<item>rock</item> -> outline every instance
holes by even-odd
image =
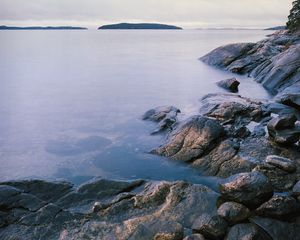
[[[172,129],[172,127],[176,124],[177,120],[177,116],[180,111],[178,108],[171,106],[161,106],[150,110],[145,113],[142,118],[144,120],[148,120],[153,121],[158,123],[158,128],[151,133],[153,134],[158,133],[168,129]]]
[[[235,78],[232,78],[224,80],[217,82],[217,84],[218,86],[228,90],[235,93],[238,92],[238,87],[240,84],[240,82]]]
[[[276,143],[280,144],[289,145],[294,144],[299,141],[300,135],[300,126],[295,126],[294,128],[282,130],[273,130],[272,128],[268,128],[269,135],[271,139],[272,140]]]
[[[300,197],[300,181],[298,181],[294,186],[292,192],[293,196],[298,197]]]
[[[287,172],[291,173],[295,172],[297,168],[295,162],[289,159],[278,156],[272,155],[268,155],[266,159],[266,163],[273,165]]]
[[[268,128],[274,130],[282,130],[286,129],[293,128],[295,127],[295,123],[297,120],[296,116],[293,114],[289,115],[286,115],[280,116],[276,118],[273,118],[268,124]]]
[[[262,107],[263,106],[262,102],[247,98],[242,97],[239,95],[227,93],[223,93],[221,94],[209,94],[205,96],[200,100],[202,105],[200,109],[200,114],[218,119],[220,121],[228,123],[229,122],[238,124],[246,125],[252,121],[260,120],[264,116],[270,114],[264,111]]]
[[[273,194],[273,189],[267,177],[261,173],[254,171],[255,172],[237,174],[232,176],[225,180],[225,182],[220,184],[220,190],[222,197],[227,200],[237,202],[245,205],[249,207],[255,207],[270,199]]]
[[[266,218],[254,217],[250,219],[251,222],[257,225],[263,229],[273,240],[281,240],[285,239],[294,240],[300,240],[300,234],[299,236],[300,228],[295,224],[281,221],[274,219]]]
[[[297,179],[297,174],[295,173],[290,173],[283,170],[279,168],[269,164],[258,164],[253,170],[253,171],[257,171],[262,173],[267,176],[272,185],[276,191],[280,191],[282,192],[286,191],[290,191],[294,184]]]
[[[218,208],[218,215],[222,217],[226,220],[231,224],[235,224],[243,222],[249,218],[250,216],[250,210],[246,207],[241,204],[233,202],[227,202],[223,204]]]
[[[191,235],[186,237],[182,240],[205,240],[204,236],[200,234],[193,234]]]
[[[219,239],[225,236],[227,229],[228,226],[226,221],[222,218],[221,217],[216,215],[214,216],[207,214],[203,214],[195,221],[192,227],[193,231],[193,232],[202,234],[206,237],[210,239]]]
[[[275,97],[275,101],[276,101],[285,105],[290,106],[297,109],[298,110],[300,110],[300,92],[299,94],[300,87],[300,83],[298,82],[299,83],[290,86],[286,88],[282,91]],[[300,73],[296,74],[299,75],[299,74]]]
[[[246,224],[239,224],[232,227],[225,238],[225,240],[272,240],[272,238],[266,234],[263,230],[258,227],[257,225],[249,223],[244,223]]]
[[[210,53],[202,57],[201,60],[207,64],[223,68],[225,68],[229,65],[235,60],[239,57],[242,56],[254,47],[256,45],[253,43],[242,43],[238,44],[231,44],[217,48]]]
[[[191,229],[194,222],[200,214],[216,213],[217,193],[204,186],[182,182],[156,182],[152,181],[146,182],[141,180],[131,181],[116,181],[101,179],[96,179],[78,187],[64,188],[70,184],[59,182],[48,182],[24,181],[0,183],[0,200],[1,204],[0,215],[0,239],[101,239],[105,240],[114,239],[122,240],[133,239],[184,239],[183,226],[187,229]],[[49,201],[44,201],[35,196],[48,197]],[[29,190],[33,193],[25,193],[25,189]],[[35,206],[36,203],[44,203]],[[46,190],[48,186],[51,191]],[[34,188],[41,185],[41,188]],[[56,193],[60,198],[55,197]],[[29,202],[35,199],[39,200]]]
[[[223,127],[216,120],[201,116],[194,116],[181,125],[175,132],[171,134],[167,143],[157,149],[153,150],[152,153],[160,155],[174,159],[186,162],[190,162],[201,156],[214,147],[220,140],[223,134]]]
[[[260,216],[262,217],[273,218],[282,219],[282,220],[286,219],[290,220],[292,218],[291,217],[299,215],[300,211],[300,205],[295,198],[287,196],[274,196],[268,201],[263,204],[258,208],[256,209],[255,213]]]

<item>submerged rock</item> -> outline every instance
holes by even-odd
[[[228,90],[235,93],[238,92],[238,87],[240,84],[240,82],[235,78],[232,78],[224,80],[217,82],[217,84],[218,86]]]
[[[227,202],[223,204],[218,208],[218,215],[222,217],[227,220],[230,224],[235,224],[243,222],[249,218],[250,216],[250,210],[246,207],[241,204],[233,202]]]
[[[144,120],[148,120],[153,121],[158,123],[158,128],[151,133],[155,134],[163,131],[168,129],[172,129],[172,127],[176,124],[177,120],[177,116],[180,111],[178,108],[171,106],[161,106],[150,110],[145,113],[142,118]]]
[[[192,228],[195,233],[200,233],[204,235],[206,237],[210,239],[220,239],[225,236],[228,227],[227,223],[224,219],[217,215],[213,216],[208,214],[203,214],[197,219],[196,220],[193,225]]]
[[[256,207],[268,200],[272,197],[273,193],[273,189],[267,177],[261,173],[254,171],[255,172],[243,173],[235,175],[228,178],[225,182],[220,184],[220,191],[223,198],[230,201],[234,201],[245,205],[249,207]]]
[[[203,155],[208,151],[212,149],[220,140],[223,134],[223,127],[216,120],[201,116],[195,116],[190,118],[171,134],[167,143],[151,152],[153,153],[174,159],[186,162],[190,162]]]
[[[288,172],[292,173],[296,171],[297,168],[295,162],[289,159],[278,156],[272,155],[271,155],[266,158],[266,162],[279,168],[287,172]]]

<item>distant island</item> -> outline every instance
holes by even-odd
[[[265,29],[263,30],[284,30],[288,28],[285,26],[275,26],[277,27],[273,27]]]
[[[12,26],[6,26],[2,25],[4,26],[0,26],[0,30],[87,30],[87,28],[80,27],[66,26],[48,26],[44,27],[40,26],[20,27]]]
[[[182,30],[182,28],[177,26],[161,24],[153,23],[121,23],[117,24],[105,25],[98,28],[100,30],[118,30],[122,29],[127,30]]]

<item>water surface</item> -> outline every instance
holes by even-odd
[[[197,113],[199,106],[199,98],[208,93],[224,91],[215,85],[216,81],[235,76],[233,74],[221,71],[205,65],[197,59],[214,48],[227,43],[255,41],[262,39],[268,32],[264,31],[140,31],[0,31],[0,64],[0,180],[28,178],[64,179],[79,183],[94,177],[125,179],[141,178],[175,180],[183,179],[194,182],[210,182],[209,178],[202,177],[199,173],[185,166],[163,158],[147,154],[149,150],[160,144],[165,136],[150,136],[149,133],[155,128],[154,124],[141,121],[140,117],[148,109],[162,105],[174,105],[182,110],[182,119]],[[240,93],[245,96],[260,98],[268,98],[267,92],[250,78],[238,76],[241,82]]]

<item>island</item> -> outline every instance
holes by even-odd
[[[182,30],[182,28],[177,26],[161,24],[153,23],[120,23],[118,24],[104,25],[98,28],[98,30]]]
[[[12,26],[8,26],[2,25],[4,26],[0,26],[0,30],[87,30],[87,28],[82,27],[64,26],[44,26],[46,27],[40,26],[36,26],[22,27]]]

